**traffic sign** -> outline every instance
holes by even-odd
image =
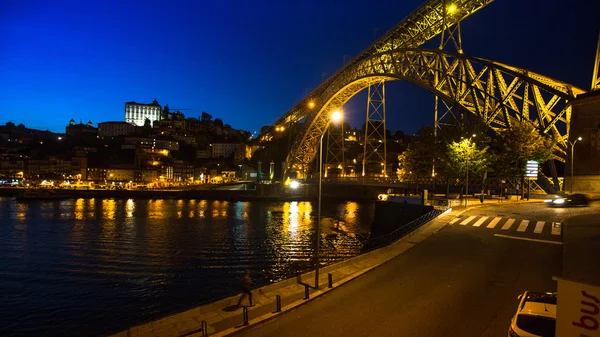
[[[531,180],[537,180],[539,166],[537,161],[527,161],[526,168],[526,177]]]

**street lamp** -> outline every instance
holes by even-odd
[[[574,142],[568,141],[570,140],[564,140],[567,142],[571,145],[571,174],[570,191],[571,195],[573,192],[573,188],[574,164],[573,165],[574,159],[574,147],[577,142],[582,140],[582,137],[578,137]]]
[[[469,168],[469,157],[470,153],[469,153],[471,148],[470,139],[467,142],[466,161],[466,191],[465,204],[465,208],[469,207],[468,206],[468,184],[469,180],[468,176]],[[475,138],[476,136],[476,134],[472,134],[471,138]]]
[[[315,261],[316,259],[315,280],[315,289],[319,289],[319,262],[320,240],[320,232],[321,210],[322,184],[322,173],[323,165],[322,161],[323,157],[323,139],[325,134],[325,130],[320,137],[319,165],[319,176],[318,199],[318,216],[317,221],[316,240]],[[334,110],[330,116],[330,121],[326,124],[326,130],[330,122],[337,124],[343,119],[343,113],[339,110]]]

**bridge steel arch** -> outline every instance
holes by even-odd
[[[312,97],[312,104],[299,113],[305,117],[305,131],[299,135],[291,148],[286,161],[286,176],[295,171],[298,178],[305,177],[310,164],[316,155],[320,137],[327,130],[330,112],[341,107],[354,95],[368,86],[382,81],[403,80],[413,83],[431,92],[465,113],[477,115],[493,129],[509,128],[515,120],[529,120],[540,132],[557,140],[554,150],[554,158],[565,163],[567,151],[565,142],[568,138],[571,114],[570,101],[585,91],[568,84],[530,71],[481,58],[473,57],[441,50],[409,48],[400,48],[385,51],[357,59],[322,90],[319,96]],[[434,79],[437,74],[438,80],[436,85]]]

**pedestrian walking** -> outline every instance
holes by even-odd
[[[242,278],[241,283],[242,293],[238,301],[238,302],[237,306],[240,307],[242,302],[245,298],[247,295],[249,299],[249,306],[252,306],[251,282],[250,271],[246,270],[244,275]]]

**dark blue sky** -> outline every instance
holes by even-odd
[[[210,1],[138,1],[122,0],[92,1],[50,1],[2,0],[0,7],[0,124],[10,120],[31,127],[62,132],[70,119],[98,122],[124,119],[124,101],[150,102],[154,99],[173,108],[192,108],[183,112],[188,116],[197,117],[204,110],[237,128],[256,131],[263,125],[272,123],[320,83],[322,73],[332,74],[341,66],[345,55],[354,56],[372,42],[375,27],[379,36],[420,4],[422,0],[250,1],[232,0]],[[574,0],[497,0],[462,23],[464,53],[525,68],[589,89],[600,20],[600,1]],[[388,128],[415,132],[421,124],[431,124],[433,96],[409,83],[394,82],[387,85]],[[356,126],[363,124],[367,96],[363,93],[352,99],[345,109],[349,120]]]

